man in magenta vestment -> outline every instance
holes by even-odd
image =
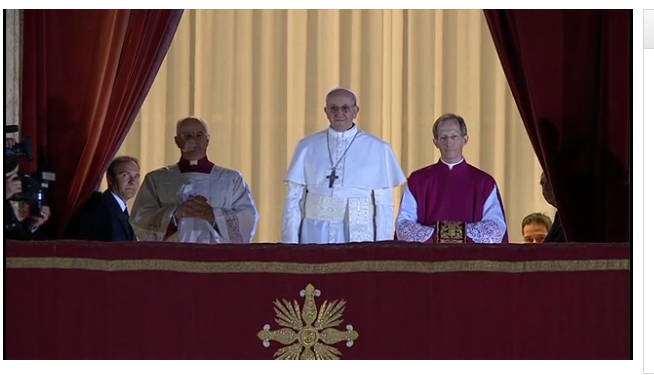
[[[439,117],[433,126],[434,143],[441,153],[441,159],[436,163],[413,172],[409,177],[402,199],[396,223],[396,236],[399,241],[453,243],[473,242],[478,243],[508,243],[508,237],[506,221],[500,193],[494,178],[487,173],[467,163],[461,154],[468,140],[467,129],[464,119],[457,115],[448,113]]]

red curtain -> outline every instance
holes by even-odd
[[[569,241],[588,242],[629,242],[630,236],[629,166],[632,93],[631,85],[632,69],[631,10],[484,10],[486,18],[509,84],[536,153],[552,184],[561,220]]]
[[[50,228],[53,234],[62,231],[71,217],[100,183],[105,171],[130,128],[147,94],[169,48],[181,17],[183,10],[24,10],[24,42],[21,134],[32,138],[36,153],[34,161],[23,166],[26,172],[37,170],[55,172],[56,181],[49,197],[53,213]]]

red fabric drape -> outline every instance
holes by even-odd
[[[485,15],[505,73],[535,151],[552,184],[562,222],[569,241],[590,242],[628,242],[630,237],[629,167],[631,115],[631,77],[632,73],[631,10],[485,10]]]
[[[300,307],[306,304],[299,292],[310,283],[322,293],[315,299],[317,310],[327,302],[345,299],[342,321],[333,328],[344,332],[349,324],[360,334],[351,348],[342,341],[333,343],[345,359],[631,359],[631,281],[629,244],[500,245],[439,245],[392,243],[302,246],[281,244],[223,245],[217,250],[210,245],[141,242],[120,244],[71,241],[29,242],[7,241],[5,267],[5,349],[7,359],[270,359],[283,345],[273,339],[267,349],[257,335],[267,323],[272,331],[280,329],[273,307],[273,300],[297,301]]]
[[[23,136],[31,136],[36,150],[35,162],[26,165],[26,172],[35,170],[55,172],[56,182],[49,197],[53,213],[51,229],[53,234],[64,229],[70,218],[99,184],[105,171],[130,128],[147,94],[169,48],[183,11],[179,10],[24,10],[24,43],[22,117],[21,131]]]

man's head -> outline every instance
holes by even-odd
[[[557,207],[556,204],[552,187],[549,181],[544,172],[541,173],[540,182],[542,190],[542,194],[544,198],[548,203],[554,207]]]
[[[176,134],[175,141],[181,152],[183,158],[187,160],[199,160],[206,156],[208,144],[210,138],[206,121],[202,118],[190,116],[179,120],[176,127]]]
[[[522,222],[522,230],[524,243],[542,243],[546,237],[552,225],[551,219],[545,213],[532,213],[524,218]]]
[[[463,118],[451,113],[447,113],[440,116],[435,122],[432,129],[434,145],[438,148],[441,154],[441,158],[444,162],[451,163],[456,163],[462,159],[462,151],[468,140],[467,127]]]
[[[138,190],[140,183],[140,166],[139,162],[136,158],[129,156],[117,156],[111,163],[108,168],[106,176],[107,180],[108,188],[126,203],[129,199],[133,198]]]
[[[326,105],[324,110],[328,118],[333,129],[340,132],[343,132],[349,129],[353,124],[354,119],[356,118],[359,110],[356,97],[354,93],[348,89],[344,88],[336,88],[329,92],[326,98]]]

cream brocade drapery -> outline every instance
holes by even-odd
[[[323,111],[325,94],[333,87],[346,86],[357,92],[360,108],[357,123],[362,129],[380,137],[392,146],[406,174],[438,160],[439,152],[432,144],[431,127],[435,119],[444,112],[454,112],[464,117],[467,123],[470,140],[464,151],[467,160],[495,177],[503,197],[512,242],[521,242],[521,219],[533,211],[547,212],[552,217],[554,211],[541,197],[539,184],[540,168],[509,89],[484,17],[482,10],[186,10],[171,48],[139,115],[119,152],[141,159],[143,173],[177,161],[180,154],[173,141],[176,120],[187,115],[201,116],[209,122],[211,137],[208,154],[213,163],[240,171],[251,188],[260,216],[255,242],[279,242],[285,186],[282,181],[297,141],[326,127],[328,123]],[[397,210],[403,189],[395,190]]]

